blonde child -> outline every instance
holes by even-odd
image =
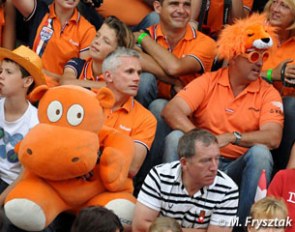
[[[246,220],[248,232],[284,232],[286,224],[288,220],[288,211],[286,206],[283,200],[277,198],[271,197],[267,197],[258,201],[252,205],[250,213],[250,217]]]

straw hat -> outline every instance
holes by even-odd
[[[35,86],[46,84],[44,75],[42,72],[42,61],[40,57],[32,50],[29,48],[25,46],[21,45],[13,51],[0,47],[0,60],[7,58],[15,62],[21,66],[32,76],[34,80]]]

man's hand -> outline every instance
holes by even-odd
[[[233,133],[223,133],[225,134],[218,135],[216,136],[218,141],[219,147],[223,147],[228,145],[229,144],[234,142],[235,141],[235,137],[234,137]]]

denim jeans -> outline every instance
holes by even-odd
[[[148,14],[148,15],[144,17],[140,23],[133,27],[131,27],[131,28],[133,32],[138,31],[142,29],[145,29],[154,24],[157,24],[158,23],[160,18],[159,19],[159,14],[156,12],[154,11]]]
[[[150,73],[144,72],[141,75],[140,80],[139,89],[136,97],[134,98],[138,101],[146,108],[148,108],[149,104],[154,100],[157,98],[158,91],[157,88],[157,81],[154,75]]]
[[[222,157],[219,163],[219,169],[226,173],[236,182],[239,187],[240,196],[239,197],[239,201],[238,214],[240,223],[244,224],[246,218],[249,214],[251,206],[254,202],[257,186],[262,170],[264,169],[266,173],[267,185],[270,181],[273,167],[273,161],[272,156],[270,150],[266,146],[262,145],[255,145],[249,149],[246,153],[237,159],[233,160]]]
[[[164,142],[165,138],[171,131],[171,129],[164,120],[161,116],[161,112],[168,102],[168,100],[162,99],[156,99],[149,105],[149,109],[153,114],[155,117],[157,121],[157,125],[155,137],[150,151],[151,159],[152,166],[162,163],[164,148]]]
[[[165,139],[164,149],[163,154],[163,163],[172,162],[178,160],[179,158],[177,151],[178,142],[180,138],[184,133],[182,131],[178,130],[174,130],[168,134]]]

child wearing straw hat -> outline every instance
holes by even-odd
[[[42,62],[38,55],[26,46],[21,46],[12,51],[4,48],[0,48],[0,132],[0,206],[3,205],[5,197],[14,184],[21,171],[21,167],[14,149],[15,145],[25,136],[30,129],[38,123],[37,110],[27,99],[27,94],[37,85],[45,84],[45,80],[42,71]]]

